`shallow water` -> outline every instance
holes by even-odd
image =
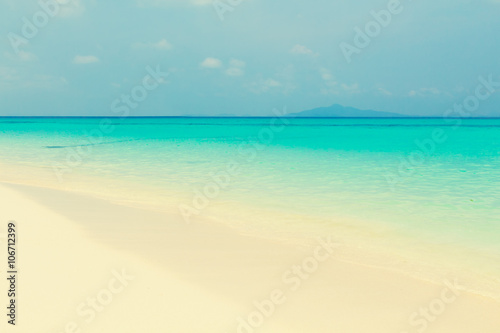
[[[118,119],[78,118],[0,118],[0,180],[82,191],[118,202],[183,213],[189,221],[208,217],[252,233],[287,238],[293,235],[333,233],[343,240],[356,238],[401,250],[399,254],[414,253],[418,259],[436,257],[436,250],[448,259],[455,252],[457,261],[449,260],[451,268],[458,263],[470,271],[479,271],[497,280],[500,276],[497,263],[500,258],[500,119],[281,119],[259,118],[140,118]]]

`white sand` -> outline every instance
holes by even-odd
[[[283,280],[283,274],[291,279],[290,269],[293,265],[314,264],[313,253],[327,255],[316,243],[301,248],[243,236],[229,229],[208,224],[186,225],[177,217],[120,206],[80,195],[40,188],[4,184],[0,186],[0,234],[5,234],[8,220],[14,220],[18,223],[19,281],[18,315],[16,328],[7,324],[7,316],[1,315],[0,332],[52,333],[71,332],[134,332],[245,332],[280,333],[329,332],[344,333],[417,332],[426,325],[424,332],[455,333],[500,333],[500,305],[493,300],[411,278],[402,274],[339,261],[334,252],[323,262],[319,262],[317,270],[312,269],[307,279],[296,279],[301,285],[294,291],[292,282]],[[246,318],[256,309],[253,302],[271,299],[279,290],[283,293],[271,314],[265,318],[258,329],[238,329],[238,317]],[[7,284],[5,279],[6,253],[3,249],[0,255],[2,278],[0,285],[0,301],[5,312]],[[418,316],[418,325],[412,326],[409,320],[411,314],[431,305],[440,313],[426,320]],[[121,272],[122,268],[135,278],[123,284],[116,280],[113,271]],[[99,295],[105,306],[92,311],[87,302]],[[265,316],[254,313],[255,321]]]

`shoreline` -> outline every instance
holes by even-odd
[[[245,205],[238,203],[225,202],[219,207],[214,206],[204,212],[203,216],[195,217],[192,222],[209,226],[228,228],[240,235],[302,247],[307,247],[318,237],[328,234],[334,234],[337,240],[342,242],[343,246],[337,257],[345,262],[388,270],[433,283],[441,283],[444,276],[459,277],[469,292],[491,298],[500,303],[500,269],[495,268],[498,254],[464,245],[460,246],[435,243],[422,236],[400,231],[378,222],[373,226],[369,220],[357,220],[339,216],[328,219],[321,219],[304,215],[290,214],[283,212],[260,212],[259,206]],[[111,196],[109,191],[98,193],[91,185],[99,179],[92,177],[77,177],[58,188],[59,183],[49,182],[44,177],[36,186],[25,180],[23,184],[16,183],[17,179],[11,182],[0,179],[0,185],[4,184],[48,191],[37,197],[65,197],[59,193],[66,193],[84,198],[95,198],[96,202],[104,202],[124,208],[130,208],[159,215],[170,215],[180,227],[186,224],[172,202],[162,207],[158,205],[157,199],[150,204],[144,204],[144,200],[154,196],[147,192],[147,188],[140,188],[141,192],[130,194],[133,183],[114,189],[128,194],[124,196]],[[184,196],[173,191],[169,195],[172,199]],[[33,167],[22,166],[23,174]],[[240,213],[233,216],[231,209]],[[141,201],[133,201],[139,197]]]
[[[279,213],[264,215],[268,224],[264,225],[262,221],[244,220],[231,220],[231,215],[218,215],[227,211],[208,210],[204,216],[196,217],[191,223],[230,230],[238,235],[305,248],[314,243],[315,239],[326,234],[335,234],[336,240],[342,242],[342,250],[335,254],[337,258],[347,263],[391,271],[434,284],[442,282],[443,277],[458,277],[462,281],[465,290],[476,295],[491,298],[500,304],[500,270],[496,270],[491,263],[495,261],[496,255],[482,252],[468,247],[458,248],[440,244],[422,243],[422,238],[394,231],[379,223],[375,228],[366,220],[355,220],[350,218],[336,217],[329,221],[312,220],[312,225],[319,224],[319,228],[309,226],[305,228],[298,224],[286,225],[279,220],[308,220],[312,217],[297,215],[286,216]],[[55,197],[62,201],[67,194],[87,200],[91,199],[100,206],[104,203],[124,209],[131,209],[152,214],[151,220],[159,220],[159,216],[169,216],[179,227],[188,226],[177,210],[160,208],[156,203],[149,205],[131,200],[125,200],[90,191],[91,186],[83,189],[49,187],[45,181],[35,185],[0,180],[0,185],[4,184],[25,189],[29,192],[38,192],[37,198],[46,198]],[[235,209],[251,216],[258,213],[259,208],[239,204]],[[69,182],[79,186],[84,178],[77,183]],[[87,181],[97,181],[92,176]],[[170,196],[176,196],[174,191]],[[57,204],[51,205],[58,208]]]
[[[102,267],[109,277],[117,262],[137,272],[136,295],[125,301],[116,305],[120,313],[106,315],[106,321],[115,325],[127,313],[138,320],[129,320],[123,332],[132,332],[143,324],[141,317],[150,319],[146,326],[153,325],[155,313],[174,311],[177,319],[170,318],[160,324],[163,329],[176,329],[180,332],[199,332],[192,318],[198,318],[204,332],[236,332],[241,320],[256,311],[254,303],[269,301],[273,291],[282,290],[282,298],[276,298],[275,311],[259,328],[259,332],[330,332],[332,327],[337,327],[339,332],[390,332],[415,331],[417,327],[408,317],[445,295],[451,300],[452,291],[444,282],[440,285],[412,278],[402,273],[341,261],[334,252],[332,257],[318,264],[318,268],[293,291],[290,272],[286,280],[283,276],[294,266],[302,264],[312,257],[317,245],[299,246],[242,235],[228,227],[203,223],[188,225],[175,221],[176,216],[117,205],[87,196],[50,189],[0,183],[0,195],[5,204],[0,216],[4,219],[16,219],[20,223],[23,283],[21,287],[23,312],[38,311],[32,323],[38,328],[43,317],[46,330],[56,328],[46,320],[50,317],[44,309],[57,309],[66,295],[72,310],[81,298],[81,289],[89,291],[89,285],[102,285],[103,281],[92,282],[97,274],[106,282],[108,278],[96,273]],[[457,300],[448,304],[437,322],[428,322],[428,332],[464,332],[478,331],[495,333],[500,325],[500,304],[491,299],[458,290]],[[53,274],[59,276],[66,294],[49,298],[31,299],[34,295],[42,293],[44,288],[58,283],[48,277]],[[135,314],[137,301],[155,304],[153,312]],[[47,267],[38,261],[45,254],[51,254],[55,262],[50,262]],[[177,297],[158,297],[158,295],[172,296],[175,290]],[[82,268],[86,270],[84,274],[74,271]],[[98,327],[90,327],[85,331],[92,332]],[[25,329],[31,325],[23,319]],[[181,289],[186,295],[178,296]]]

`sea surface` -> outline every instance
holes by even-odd
[[[500,281],[500,119],[428,119],[268,118],[0,118],[0,181],[26,184],[82,192],[122,204],[138,206],[178,214],[186,224],[206,219],[228,225],[246,233],[285,240],[299,239],[303,236],[332,236],[349,249],[339,254],[350,258],[364,258],[369,263],[398,269],[436,281],[445,277],[459,277],[470,290],[498,298]]]

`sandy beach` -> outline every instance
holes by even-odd
[[[0,333],[500,333],[500,71],[498,35],[500,0],[472,1],[314,1],[168,0],[97,1],[91,0],[1,1],[0,81]]]
[[[310,246],[296,246],[240,235],[231,229],[208,223],[184,224],[179,217],[116,205],[94,198],[50,189],[8,184],[1,184],[0,189],[1,204],[0,217],[4,225],[13,219],[18,226],[19,275],[18,285],[17,324],[14,328],[2,320],[2,331],[13,332],[177,332],[350,332],[441,332],[470,332],[497,333],[500,326],[500,304],[490,299],[460,290],[460,282],[449,279],[440,285],[417,280],[400,273],[344,262],[337,259],[335,253],[343,249],[328,237],[310,241]],[[2,278],[2,290],[6,290],[7,282]]]

